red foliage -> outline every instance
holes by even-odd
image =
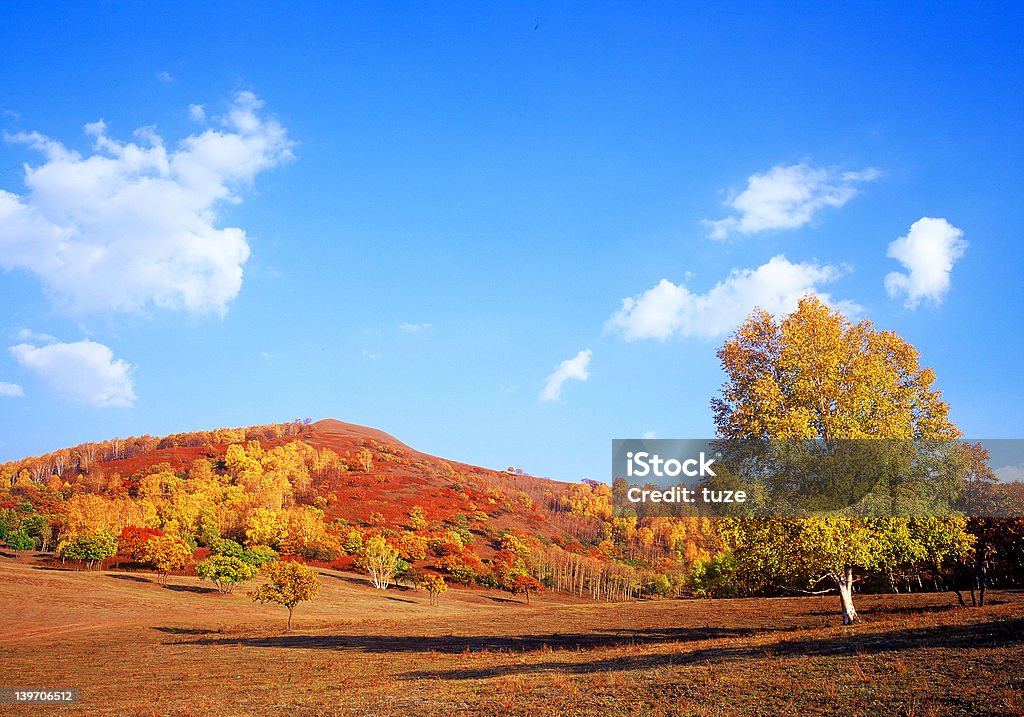
[[[118,553],[134,560],[139,559],[143,547],[151,538],[162,536],[162,532],[156,529],[140,527],[141,526],[128,525],[122,531],[118,539]]]

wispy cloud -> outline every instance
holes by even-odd
[[[20,385],[6,382],[0,382],[0,396],[11,397],[22,397],[24,393],[23,389]]]
[[[833,169],[813,167],[805,162],[786,166],[777,165],[764,174],[754,174],[749,177],[746,189],[730,198],[724,205],[735,211],[733,215],[717,220],[705,220],[701,223],[710,228],[709,237],[716,239],[724,239],[733,234],[749,235],[770,230],[795,229],[810,223],[826,207],[841,207],[860,193],[855,185],[877,179],[881,174],[878,170],[870,168],[859,172],[839,172]]]
[[[110,139],[103,120],[85,126],[86,132],[94,137],[94,153],[85,157],[38,133],[7,135],[7,140],[28,145],[44,155],[44,164],[25,168],[26,194],[20,195],[0,190],[0,268],[25,270],[37,276],[58,307],[72,314],[137,310],[151,304],[161,308],[223,314],[242,286],[243,266],[251,254],[243,228],[216,227],[216,213],[221,204],[241,201],[235,190],[250,184],[259,172],[288,160],[293,154],[284,127],[259,113],[263,103],[249,91],[236,94],[219,128],[188,136],[170,151],[151,127],[135,132],[141,144]]]
[[[539,401],[553,401],[560,398],[563,385],[569,379],[585,381],[589,378],[589,366],[593,352],[588,349],[579,352],[574,358],[563,360],[547,378],[543,388],[539,395]]]
[[[398,328],[405,333],[417,333],[426,331],[432,328],[432,324],[428,323],[411,323],[403,322],[398,324]]]
[[[123,360],[115,359],[112,350],[105,345],[88,340],[72,343],[55,343],[39,346],[24,343],[10,347],[9,351],[19,364],[33,372],[55,393],[65,398],[99,407],[131,407],[136,399],[133,383],[130,375],[131,366]]]
[[[889,296],[893,298],[905,295],[904,307],[914,309],[925,299],[936,305],[941,304],[949,289],[951,272],[956,261],[963,256],[969,244],[963,238],[964,232],[943,218],[923,217],[912,224],[907,235],[892,241],[888,246],[887,256],[897,260],[907,269],[907,273],[893,272],[886,275],[884,283]]]
[[[824,301],[840,307],[849,315],[860,314],[863,308],[849,301],[833,302],[828,294],[820,293],[818,287],[836,280],[847,271],[846,267],[791,262],[779,254],[755,269],[735,269],[706,293],[699,294],[665,279],[638,296],[623,299],[621,309],[611,316],[605,324],[605,331],[620,333],[625,340],[653,339],[664,341],[674,336],[712,338],[723,335],[740,324],[755,307],[777,314],[791,311],[805,294],[815,293]]]

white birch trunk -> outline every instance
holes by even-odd
[[[852,566],[844,566],[837,578],[841,607],[843,624],[847,625],[855,623],[859,619],[853,603],[853,570]]]

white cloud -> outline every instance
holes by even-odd
[[[563,384],[568,380],[572,379],[586,381],[589,376],[589,365],[592,355],[592,351],[588,349],[579,352],[574,358],[563,360],[547,378],[544,386],[539,395],[539,401],[552,401],[560,398]]]
[[[1024,482],[1024,464],[1007,465],[992,469],[993,472],[1000,482],[1004,483],[1015,482]]]
[[[432,328],[432,324],[428,323],[418,323],[420,324],[403,322],[398,324],[398,328],[402,331],[408,333],[417,333],[422,331],[426,331]]]
[[[167,309],[223,314],[242,286],[243,266],[250,254],[245,231],[236,227],[216,227],[217,211],[223,204],[241,201],[235,191],[250,184],[259,172],[292,158],[285,128],[259,114],[263,103],[248,91],[236,94],[221,128],[190,135],[169,150],[151,127],[135,132],[141,144],[110,139],[103,120],[85,126],[85,132],[95,137],[93,153],[85,157],[36,132],[7,136],[8,141],[24,143],[45,155],[41,166],[25,166],[26,194],[20,195],[0,190],[0,268],[25,270],[37,276],[57,306],[68,313],[139,310],[150,304]]]
[[[750,175],[746,189],[730,198],[724,205],[734,210],[737,214],[718,220],[705,220],[701,223],[710,228],[709,237],[716,239],[723,239],[734,233],[747,235],[774,229],[795,229],[810,223],[821,210],[827,207],[841,207],[859,193],[854,184],[873,180],[882,175],[879,171],[871,168],[860,172],[837,172],[831,169],[813,167],[805,163],[786,166],[777,165],[766,173]]]
[[[56,393],[67,398],[98,407],[130,407],[136,399],[130,373],[132,366],[120,359],[115,359],[110,347],[88,340],[72,343],[55,343],[39,347],[25,343],[12,346],[9,350],[19,364],[33,372]]]
[[[652,439],[656,439],[657,435],[655,431],[647,431],[642,434],[642,438],[646,440]]]
[[[200,123],[206,119],[206,114],[204,106],[201,104],[189,104],[189,115],[192,120]]]
[[[173,82],[174,78],[169,72],[165,71],[161,71],[156,74],[156,78],[161,82],[165,83],[169,83]]]
[[[368,360],[373,361],[380,359],[382,356],[382,354],[369,351],[364,349],[361,353],[362,357]]]
[[[833,302],[829,296],[817,290],[817,286],[834,281],[844,273],[845,268],[813,263],[791,263],[781,254],[755,269],[733,269],[728,276],[704,294],[693,293],[684,284],[677,285],[665,279],[639,296],[623,299],[621,309],[610,317],[605,325],[605,332],[620,332],[625,340],[654,339],[665,341],[674,335],[711,338],[723,335],[740,324],[753,309],[758,307],[774,314],[787,313],[795,309],[800,297],[813,293],[826,302],[836,306],[849,316],[859,314],[863,308],[849,301]]]
[[[20,328],[14,335],[15,339],[20,342],[47,343],[53,343],[58,341],[58,339],[48,334],[35,332],[26,328]]]
[[[912,224],[907,235],[892,241],[888,246],[887,256],[901,262],[909,273],[892,272],[886,275],[884,283],[890,297],[895,298],[903,294],[907,295],[903,306],[910,309],[916,308],[921,301],[927,299],[936,305],[940,304],[949,289],[951,272],[954,264],[966,251],[969,242],[962,239],[964,232],[943,218],[923,217]]]
[[[0,382],[0,396],[13,397],[22,397],[24,393],[23,389],[20,385],[6,382]]]

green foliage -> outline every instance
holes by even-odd
[[[254,567],[258,568],[267,563],[279,559],[278,553],[271,548],[264,546],[257,546],[252,548],[244,550],[239,556],[242,561]]]
[[[57,547],[57,554],[63,558],[82,561],[89,570],[98,562],[117,553],[117,537],[111,532],[103,530],[94,534],[78,536],[70,540],[61,541]]]
[[[363,534],[358,528],[352,528],[344,536],[342,547],[346,554],[351,555],[358,553],[363,548]]]
[[[23,530],[6,533],[5,540],[10,548],[16,550],[32,550],[35,546],[35,540],[27,533]]]
[[[210,547],[218,555],[236,558],[240,558],[244,551],[243,546],[234,540],[228,539],[220,539]]]
[[[731,551],[724,551],[710,558],[699,560],[693,564],[689,577],[690,586],[693,596],[699,598],[722,598],[737,597],[742,594],[742,587],[737,579],[735,557]]]
[[[201,579],[213,581],[221,594],[230,594],[235,584],[253,579],[258,572],[258,568],[243,561],[237,557],[222,555],[214,555],[197,564],[197,573]]]

